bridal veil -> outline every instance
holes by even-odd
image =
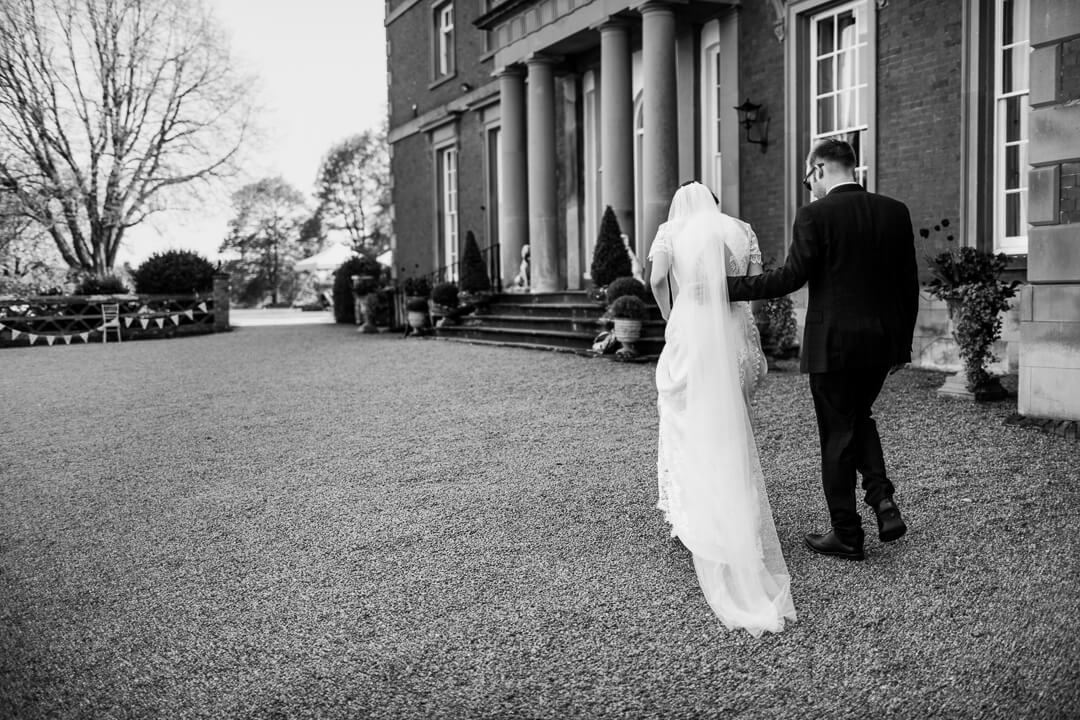
[[[710,191],[698,182],[682,187],[673,199],[665,232],[677,293],[666,331],[666,345],[656,369],[660,423],[659,472],[668,474],[667,509],[673,532],[692,553],[697,577],[710,606],[726,628],[744,628],[754,635],[782,630],[786,619],[796,619],[788,572],[780,549],[747,408],[741,387],[736,350],[742,339],[732,318],[727,293],[727,253],[747,231],[738,221],[720,212]]]

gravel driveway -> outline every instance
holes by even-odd
[[[1016,402],[976,406],[937,398],[938,373],[906,370],[889,380],[877,407],[885,452],[911,532],[887,547],[868,531],[867,563],[852,563],[810,555],[802,546],[802,533],[824,527],[816,432],[806,379],[791,371],[771,374],[757,400],[758,439],[778,530],[791,571],[799,620],[783,633],[757,639],[721,628],[698,590],[689,556],[671,541],[655,505],[655,412],[651,365],[388,336],[359,336],[351,326],[243,327],[231,333],[173,340],[7,349],[0,356],[0,718],[54,718],[1062,718],[1080,715],[1080,444],[1003,423]]]

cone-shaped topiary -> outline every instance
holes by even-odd
[[[591,278],[598,288],[606,286],[619,277],[632,276],[632,267],[630,258],[623,241],[619,224],[612,209],[609,205],[604,212],[591,266]]]
[[[483,258],[473,232],[469,230],[466,235],[461,264],[461,269],[459,283],[460,291],[465,293],[486,292],[491,289],[491,284]]]

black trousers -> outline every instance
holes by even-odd
[[[889,367],[809,374],[809,383],[817,418],[821,447],[823,488],[833,528],[839,538],[848,543],[861,544],[864,536],[860,516],[856,508],[856,470],[861,474],[865,502],[872,506],[894,493],[894,487],[887,477],[880,439],[872,413],[872,407],[888,375]]]

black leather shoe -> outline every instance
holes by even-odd
[[[879,532],[879,537],[882,542],[891,542],[897,540],[906,533],[907,527],[895,502],[890,497],[884,499],[873,508],[877,517]]]
[[[850,545],[840,540],[832,530],[823,535],[811,533],[805,535],[805,543],[808,548],[820,554],[838,557],[850,560],[865,560],[862,544]]]

